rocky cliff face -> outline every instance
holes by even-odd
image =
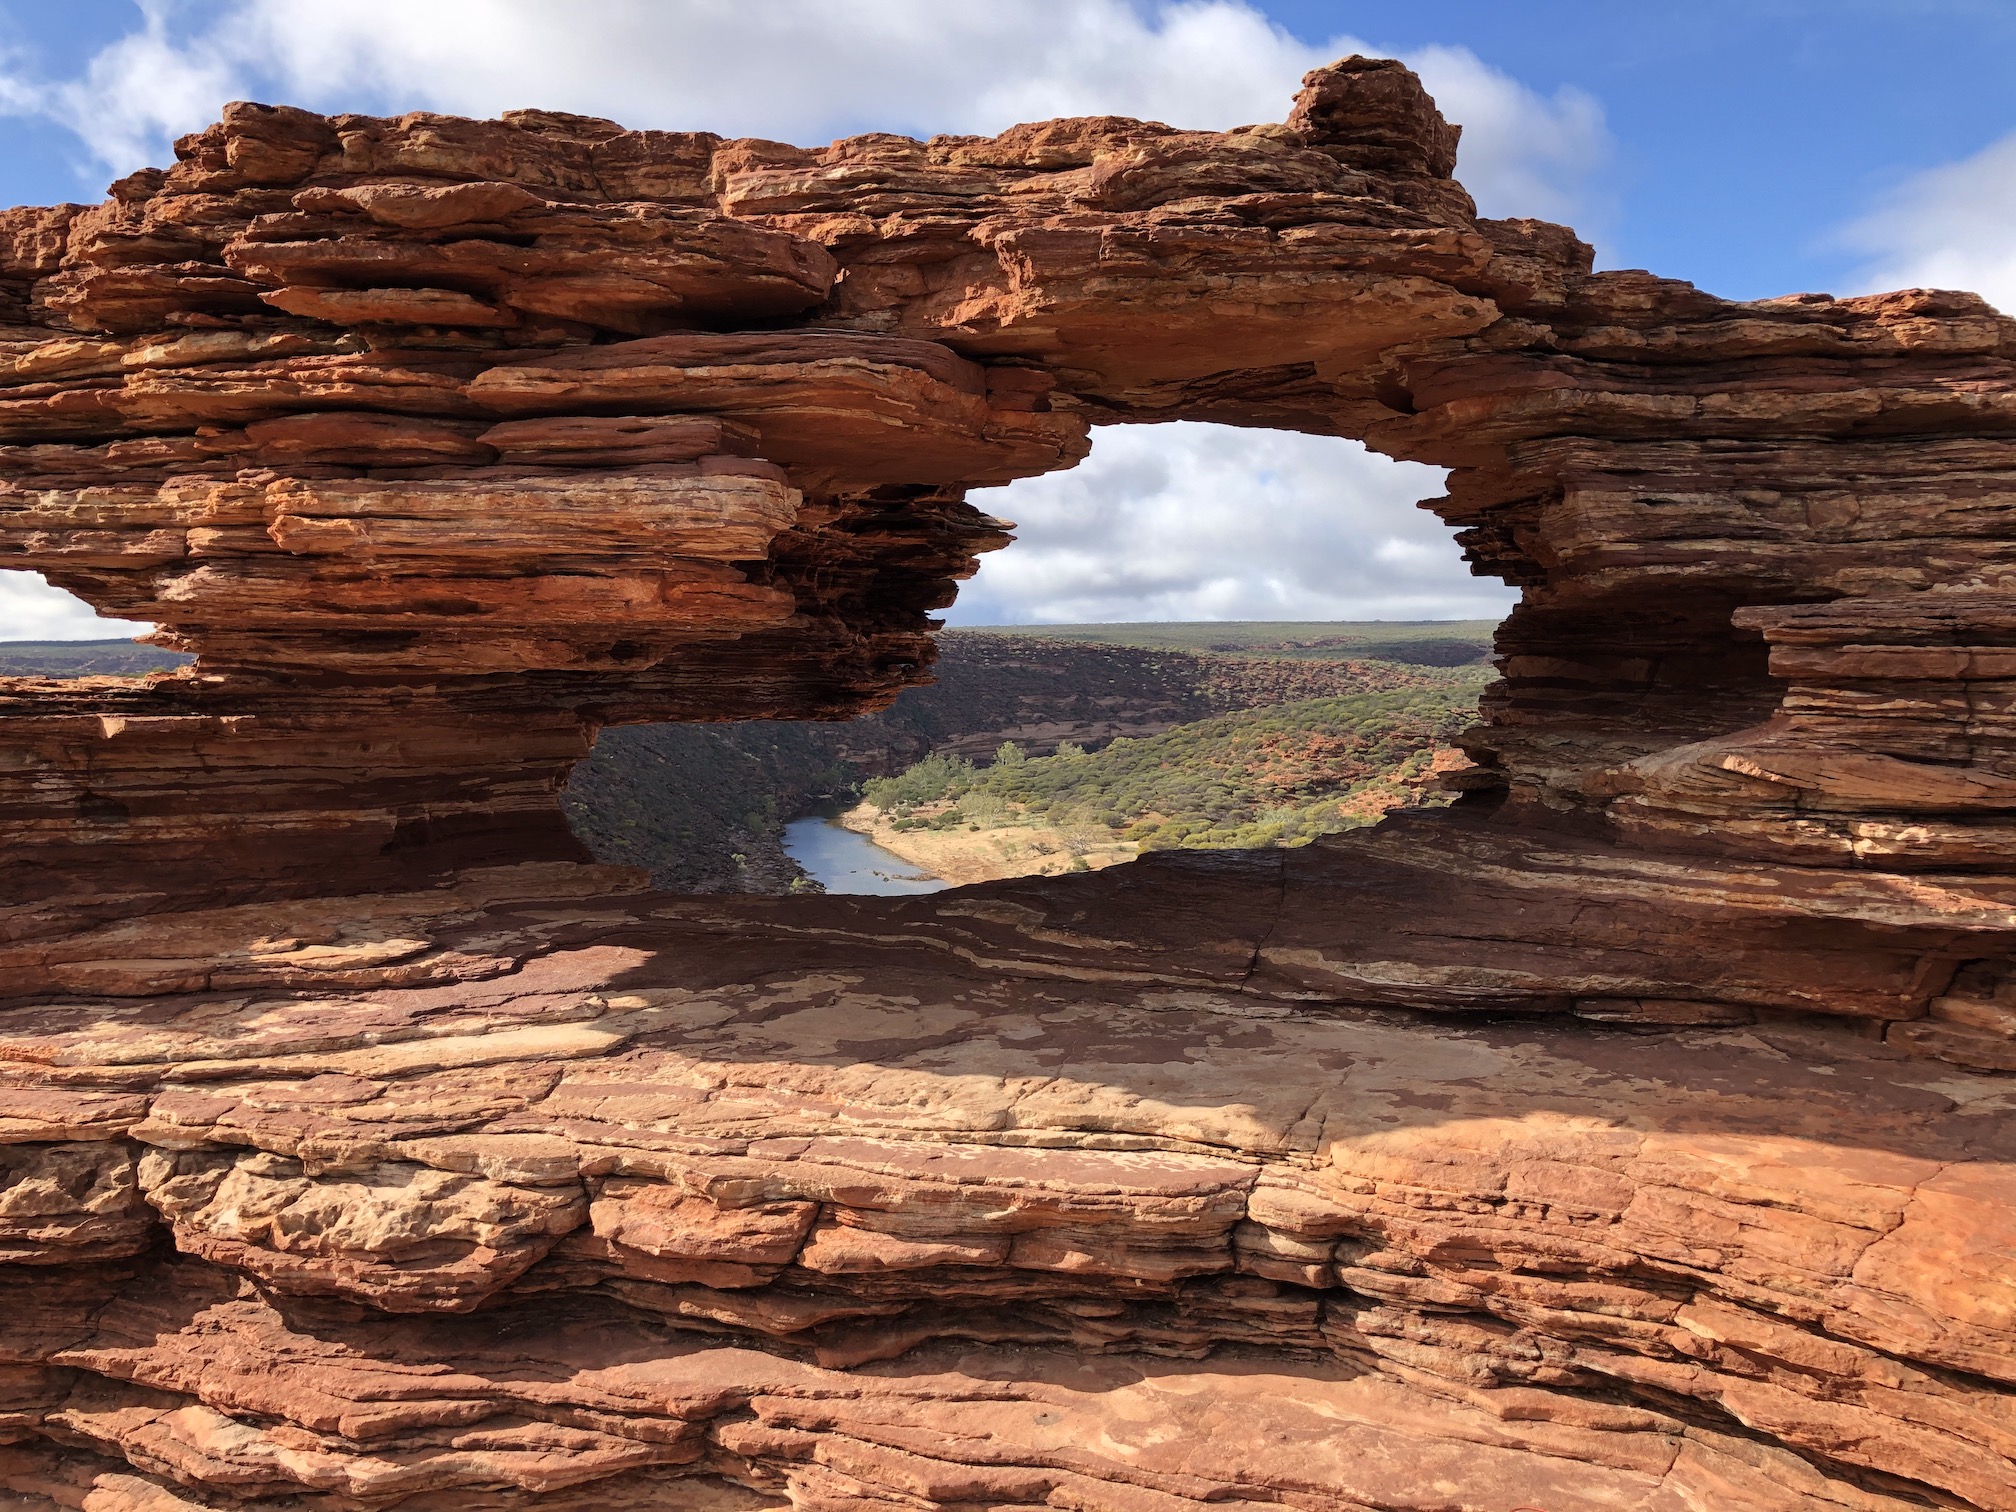
[[[861,137],[817,151],[547,114],[378,120],[242,105],[98,207],[11,211],[0,239],[6,317],[0,551],[115,614],[157,621],[197,664],[144,683],[2,681],[0,1235],[0,1485],[31,1508],[868,1507],[2015,1508],[2015,1038],[2010,506],[2016,325],[1957,293],[1730,304],[1643,273],[1602,273],[1562,228],[1480,220],[1451,174],[1456,134],[1398,65],[1352,60],[1311,75],[1285,124],[1212,135],[1106,118],[1021,126],[994,139]],[[669,901],[580,856],[554,794],[600,726],[648,719],[845,718],[927,675],[931,610],[1003,535],[960,491],[1075,462],[1091,425],[1183,417],[1321,430],[1443,466],[1474,563],[1523,587],[1455,807],[1285,855],[1167,857],[1093,876],[894,900]]]

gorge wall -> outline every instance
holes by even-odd
[[[1564,228],[1481,218],[1452,175],[1457,134],[1399,65],[1355,58],[1310,75],[1285,122],[1212,135],[1105,117],[1019,126],[994,139],[857,137],[818,151],[559,116],[360,118],[244,104],[96,206],[13,211],[0,224],[0,565],[31,568],[199,659],[147,682],[0,680],[0,1286],[0,1487],[34,1509],[696,1507],[1570,1509],[2016,1507],[2016,1082],[2016,723],[2016,325],[1965,293],[1729,303],[1648,273],[1602,272]],[[669,899],[587,861],[560,821],[556,791],[601,727],[641,721],[848,718],[929,674],[931,612],[1005,535],[962,491],[1075,463],[1093,425],[1180,418],[1320,431],[1452,470],[1442,513],[1478,568],[1522,587],[1454,806],[1285,853],[1160,856],[1098,874],[897,899]]]
[[[834,800],[857,801],[863,779],[895,775],[933,752],[986,763],[1005,741],[1040,757],[1064,742],[1098,750],[1118,738],[1147,738],[1214,714],[1387,689],[1441,684],[1446,676],[1410,665],[1350,659],[1241,657],[1050,640],[1035,635],[947,631],[940,636],[931,684],[905,689],[887,709],[849,721],[625,726],[603,733],[587,759],[576,766],[561,799],[572,829],[599,860],[642,868],[662,891],[786,893],[810,879],[782,847],[784,823]],[[1427,654],[1462,654],[1461,642],[1453,652],[1432,644]]]

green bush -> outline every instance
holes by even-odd
[[[910,807],[939,801],[960,791],[972,781],[975,770],[971,762],[959,757],[935,752],[896,777],[872,779],[863,785],[863,796],[871,804],[886,811],[902,806]]]

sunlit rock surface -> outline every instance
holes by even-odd
[[[1286,123],[1211,135],[1104,117],[1017,127],[996,139],[861,137],[818,151],[548,114],[383,120],[241,105],[99,206],[9,211],[0,230],[0,565],[29,568],[200,659],[149,681],[0,679],[0,1488],[35,1510],[536,1508],[1606,1509],[2016,1507],[2015,1082],[2015,325],[1965,293],[1728,303],[1644,273],[1600,273],[1564,228],[1479,220],[1452,172],[1456,134],[1398,65],[1351,60],[1310,76]],[[1073,464],[1092,425],[1178,417],[1316,430],[1452,469],[1444,514],[1478,566],[1523,588],[1451,808],[1283,854],[1163,856],[1100,874],[897,899],[670,900],[585,859],[559,817],[556,789],[603,725],[669,719],[846,718],[929,675],[931,612],[1005,535],[962,491]]]

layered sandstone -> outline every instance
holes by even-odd
[[[2016,1505],[2013,1084],[1915,1059],[1810,1018],[1662,1033],[1512,1022],[1464,1030],[1360,1010],[1315,1011],[1260,970],[1272,917],[1221,918],[1228,892],[1143,880],[1171,916],[1160,948],[1108,941],[1140,922],[1107,875],[902,900],[788,899],[765,905],[609,899],[564,910],[495,876],[465,885],[458,919],[409,894],[332,913],[307,903],[259,907],[267,952],[225,954],[244,922],[220,914],[124,924],[43,967],[62,989],[9,1015],[5,1199],[13,1486],[59,1505],[125,1506],[136,1485],[166,1488],[159,1506],[711,1506],[896,1506],[1877,1508]],[[1239,897],[1262,892],[1265,856],[1229,860]]]
[[[2009,1082],[2016,1055],[2011,499],[2016,323],[1951,292],[1732,304],[1644,273],[1601,273],[1562,227],[1482,220],[1452,177],[1456,133],[1398,65],[1353,59],[1310,76],[1286,123],[1211,135],[1107,117],[1018,127],[995,139],[858,137],[818,151],[559,116],[367,119],[243,105],[99,206],[11,211],[0,229],[0,564],[32,568],[200,658],[146,683],[0,681],[0,995],[2,1485],[31,1508],[938,1507],[1415,1509],[2016,1507]],[[1454,807],[1288,854],[1189,857],[914,899],[674,902],[582,862],[553,796],[599,727],[657,719],[846,718],[927,674],[931,611],[1005,534],[962,490],[1073,464],[1093,424],[1179,418],[1297,427],[1443,466],[1473,563],[1522,587]]]

